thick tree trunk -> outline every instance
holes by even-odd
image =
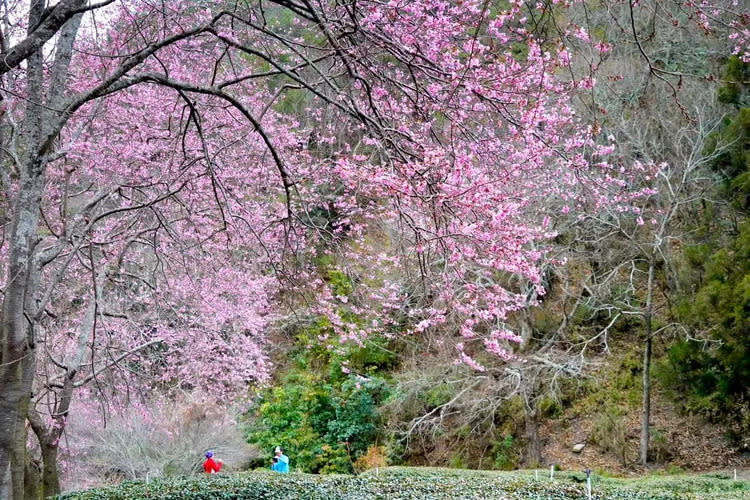
[[[535,467],[541,463],[541,445],[538,432],[539,424],[539,415],[536,402],[535,394],[537,394],[537,384],[535,378],[529,378],[529,374],[523,374],[521,381],[521,388],[524,405],[525,433],[526,447],[524,460],[527,466],[531,467]],[[532,330],[531,317],[524,313],[524,322],[530,332]]]
[[[542,462],[541,445],[541,441],[539,437],[539,423],[537,411],[530,411],[527,409],[525,413],[525,435],[527,443],[526,452],[526,464],[528,467],[535,468]]]
[[[27,459],[26,440],[26,430],[24,424],[24,417],[23,408],[25,405],[25,398],[21,398],[21,403],[18,410],[13,432],[14,434],[10,452],[12,489],[14,498],[21,498],[24,493],[24,477]]]
[[[33,283],[32,254],[38,227],[41,196],[44,180],[39,167],[35,166],[28,169],[19,192],[9,246],[8,273],[9,279],[4,293],[2,327],[2,354],[0,358],[0,471],[11,469],[11,474],[0,474],[0,492],[10,490],[14,499],[23,498],[25,460],[25,429],[24,422],[30,400],[35,352],[33,329],[29,327],[28,319],[32,312],[24,309],[34,291],[28,289],[28,284]]]
[[[25,488],[25,483],[24,476],[29,460],[26,446],[27,438],[27,430],[25,425],[26,417],[30,402],[30,397],[33,381],[35,358],[35,351],[32,347],[28,352],[23,359],[21,363],[22,367],[22,382],[21,384],[24,395],[21,400],[19,407],[15,429],[15,436],[11,456],[11,466],[14,496],[18,498],[24,496]],[[30,278],[29,282],[36,281]]]
[[[28,421],[39,443],[42,454],[42,478],[41,482],[42,498],[61,493],[59,480],[58,459],[59,441],[64,430],[67,417],[74,390],[74,379],[77,369],[68,367],[62,391],[59,395],[57,403],[51,411],[53,423],[47,426],[35,407],[30,407],[27,415]],[[96,307],[92,301],[81,327],[86,333],[92,329]],[[79,339],[79,348],[78,355],[74,357],[73,363],[76,367],[80,364],[87,342],[88,336],[86,335],[83,340]]]
[[[28,418],[29,423],[37,438],[41,452],[42,463],[40,468],[37,488],[38,492],[38,497],[45,498],[58,492],[59,486],[57,478],[57,444],[52,432],[43,421],[36,409],[32,407],[29,409]]]
[[[43,497],[46,497],[59,494],[61,492],[59,480],[57,459],[58,457],[58,443],[47,443],[42,447],[43,467],[42,485],[43,491]]]
[[[40,500],[44,499],[41,481],[41,471],[38,462],[34,460],[28,460],[25,467],[24,486],[24,498],[28,500],[32,499],[36,500]]]
[[[13,487],[15,477],[12,471],[11,462],[16,459],[14,452],[16,440],[16,433],[19,407],[23,397],[22,392],[22,377],[19,356],[15,355],[13,357],[3,356],[4,368],[0,374],[0,492],[0,498],[12,498],[15,494]],[[10,359],[14,361],[4,361]]]
[[[6,288],[2,334],[3,340],[3,351],[0,357],[0,429],[0,471],[8,471],[0,477],[0,490],[3,494],[2,498],[21,498],[23,494],[23,481],[25,462],[25,443],[24,408],[28,407],[30,392],[27,382],[28,378],[29,361],[33,356],[33,346],[29,341],[26,329],[22,322],[23,314],[23,299],[19,297],[23,295],[25,287],[21,283],[25,284],[26,266],[23,266],[22,275],[11,281]],[[18,275],[11,270],[21,267],[10,265],[11,276]],[[10,320],[13,315],[15,321]]]
[[[11,328],[4,328],[5,352],[3,359],[4,368],[0,374],[0,470],[10,470],[9,474],[4,474],[0,486],[0,492],[10,492],[12,496],[6,496],[2,498],[23,498],[23,481],[26,458],[24,417],[30,396],[30,391],[26,383],[27,377],[24,373],[25,360],[33,357],[33,349],[25,335],[21,335],[20,343]],[[26,329],[21,328],[22,332]]]
[[[20,176],[17,196],[13,201],[13,223],[8,242],[7,281],[3,298],[3,310],[1,338],[2,348],[0,355],[0,472],[10,468],[10,474],[0,474],[0,492],[10,490],[13,499],[18,500],[23,499],[26,461],[25,432],[25,420],[30,399],[33,373],[24,372],[32,367],[35,345],[32,326],[28,321],[35,314],[25,309],[33,296],[34,290],[28,290],[33,281],[32,257],[37,239],[41,201],[44,183],[43,164],[37,155],[41,136],[44,110],[42,86],[44,81],[43,57],[41,51],[36,51],[27,58],[29,105],[19,131],[24,140],[24,152],[19,166]],[[33,30],[43,16],[45,4],[42,0],[34,0],[29,3],[28,29]]]
[[[0,498],[10,498],[11,494],[10,463],[7,459],[3,469],[0,469]]]

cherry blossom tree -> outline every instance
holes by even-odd
[[[9,167],[5,185],[9,226],[4,304],[3,401],[0,416],[4,432],[0,452],[3,486],[21,497],[26,460],[24,420],[28,419],[42,447],[45,493],[57,491],[56,450],[75,389],[103,378],[105,370],[132,371],[128,359],[143,354],[138,369],[150,374],[148,363],[170,367],[156,383],[197,386],[211,371],[192,370],[222,360],[234,370],[218,382],[231,391],[266,374],[261,345],[262,317],[269,292],[268,273],[305,249],[309,238],[321,235],[306,216],[319,202],[320,186],[336,178],[348,186],[339,208],[363,212],[351,191],[373,179],[364,196],[379,200],[374,211],[410,225],[407,238],[426,272],[431,246],[464,263],[463,249],[480,248],[483,260],[476,269],[514,269],[534,277],[535,252],[527,255],[524,244],[543,234],[517,224],[528,201],[523,194],[498,214],[495,208],[520,193],[506,180],[519,176],[515,163],[525,164],[529,173],[544,167],[555,151],[526,129],[569,125],[566,109],[547,107],[544,95],[566,87],[550,75],[556,58],[532,42],[525,63],[480,42],[486,31],[525,42],[529,37],[520,26],[501,34],[520,7],[489,20],[487,6],[420,3],[347,7],[280,2],[278,6],[253,5],[249,10],[188,2],[153,3],[122,2],[88,19],[79,11],[60,28],[52,53],[37,50],[6,76],[6,157]],[[304,125],[275,111],[274,104],[297,86],[312,96],[313,106],[328,112]],[[9,11],[8,32],[26,27],[31,37],[47,14],[43,2],[34,2],[26,20]],[[494,298],[479,305],[488,322],[513,306],[513,296],[494,288]],[[358,155],[349,142],[335,142],[326,128],[334,120],[352,124],[350,137],[370,150]],[[314,133],[331,147],[325,156],[298,147]],[[496,154],[509,160],[482,174],[481,161]],[[486,200],[475,218],[458,222],[481,197]],[[488,142],[472,147],[466,139],[489,131]],[[479,174],[486,176],[483,191],[472,184]],[[430,310],[423,321],[432,322],[443,313]],[[494,123],[497,111],[507,113],[506,123]],[[236,366],[237,354],[248,359],[249,367]],[[464,266],[434,274],[444,278]],[[284,11],[293,15],[292,23],[282,23]],[[342,336],[360,334],[340,326]],[[299,35],[312,31],[310,42]],[[481,240],[495,242],[482,249]]]
[[[502,276],[511,274],[540,288],[541,243],[552,236],[536,212],[537,205],[581,182],[588,168],[597,129],[580,124],[568,101],[572,93],[593,87],[594,77],[563,78],[572,56],[560,37],[551,39],[536,31],[535,18],[552,16],[557,3],[513,1],[497,10],[486,0],[363,1],[355,3],[276,0],[272,2],[118,0],[101,2],[33,0],[28,4],[3,4],[2,70],[3,238],[4,287],[0,376],[0,496],[23,498],[27,419],[42,447],[45,494],[57,491],[56,451],[75,390],[89,384],[141,383],[160,390],[205,388],[226,399],[268,376],[262,335],[279,285],[302,284],[321,293],[315,308],[330,318],[339,339],[358,341],[382,325],[376,319],[406,297],[413,298],[417,332],[451,321],[467,340],[502,358],[509,357],[508,343],[521,340],[504,325],[507,314],[527,305],[526,297],[503,286]],[[336,296],[308,265],[323,241],[352,251],[364,249],[376,220],[390,231],[386,252],[361,252],[361,262],[402,268],[409,280],[378,280],[359,286],[352,299]],[[365,326],[346,321],[348,309],[371,319]],[[583,27],[563,27],[566,34],[590,42]],[[458,356],[471,367],[483,369],[461,345]],[[296,98],[305,106],[299,116],[284,111]],[[336,214],[321,225],[315,213]],[[592,44],[596,52],[607,52],[606,44]]]

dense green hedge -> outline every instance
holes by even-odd
[[[198,476],[167,480],[154,480],[148,484],[137,481],[125,482],[118,486],[62,495],[59,499],[102,500],[166,499],[204,500],[249,499],[307,499],[312,500],[335,499],[349,500],[400,499],[440,499],[581,500],[585,498],[584,486],[574,482],[569,473],[552,482],[540,478],[537,482],[529,472],[491,473],[437,469],[420,469],[390,468],[377,473],[371,472],[361,476],[293,474],[283,475],[263,471],[232,475]],[[593,498],[620,500],[733,499],[748,498],[750,484],[746,481],[699,477],[683,478],[648,478],[639,482],[608,479],[596,479]]]

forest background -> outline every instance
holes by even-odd
[[[19,499],[105,482],[195,472],[208,448],[238,469],[264,465],[272,448],[283,445],[297,471],[349,473],[391,463],[491,469],[548,466],[599,468],[614,473],[747,467],[750,459],[750,126],[749,5],[739,0],[706,2],[616,1],[218,2],[105,1],[101,3],[2,2],[3,103],[2,118],[3,321],[0,494]]]

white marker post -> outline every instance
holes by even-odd
[[[591,500],[592,498],[591,476],[591,469],[586,469],[587,481],[586,491],[587,495],[587,500]]]
[[[554,464],[550,466],[550,480],[553,480],[554,478]]]

